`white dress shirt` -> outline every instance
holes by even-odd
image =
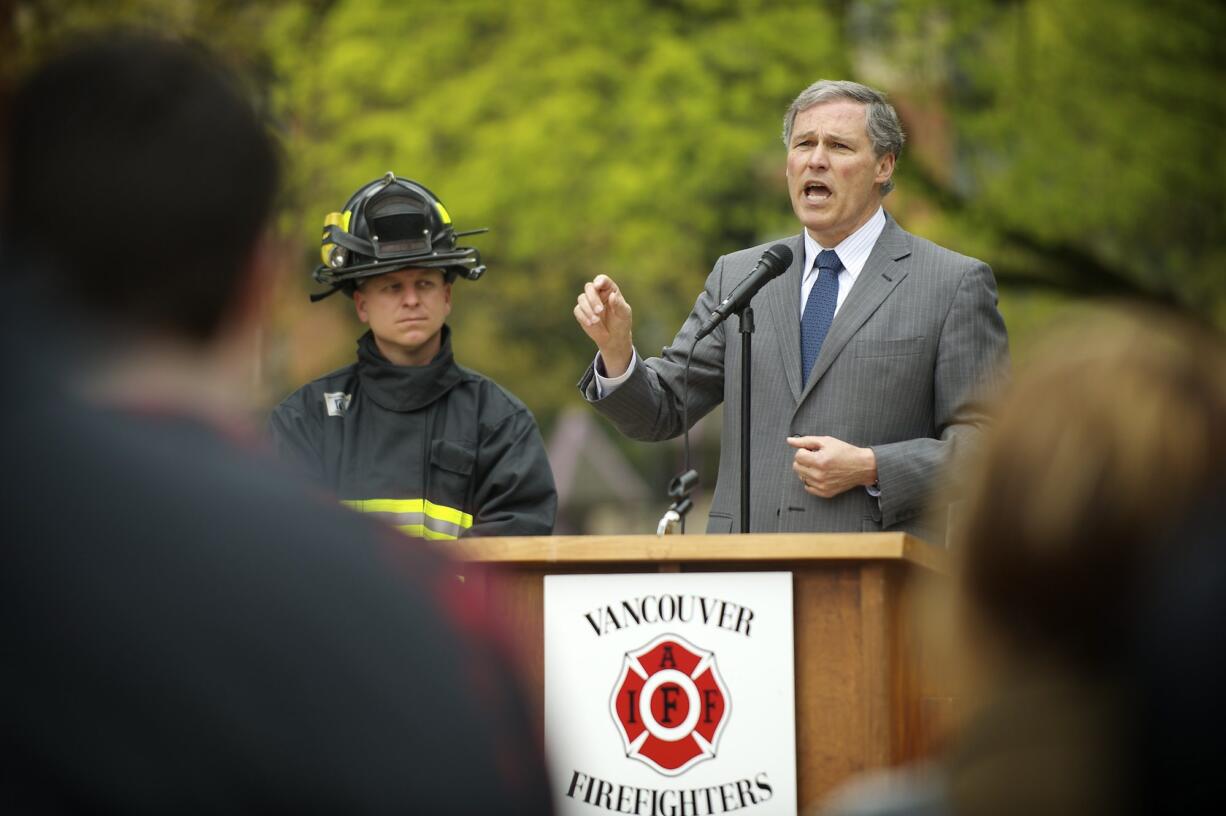
[[[822,247],[805,229],[803,236],[805,252],[800,303],[800,313],[802,317],[810,293],[820,272],[815,266],[818,253],[827,249],[835,251],[844,268],[844,274],[840,275],[835,313],[841,308],[886,224],[884,209],[879,206],[874,215],[864,224],[834,247]]]

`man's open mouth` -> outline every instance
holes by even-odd
[[[803,192],[805,199],[812,202],[820,202],[831,198],[832,192],[828,186],[820,182],[809,182],[804,185]]]

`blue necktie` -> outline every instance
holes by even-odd
[[[838,290],[838,273],[844,268],[835,251],[823,250],[818,255],[816,262],[819,273],[807,299],[801,323],[802,382],[806,382],[833,320],[837,304]]]

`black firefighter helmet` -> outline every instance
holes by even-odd
[[[312,295],[312,301],[318,301],[341,289],[351,292],[357,279],[406,268],[441,268],[447,281],[460,277],[476,281],[485,271],[478,249],[456,245],[457,237],[486,232],[487,227],[456,233],[447,209],[432,192],[416,182],[395,176],[390,170],[386,175],[361,187],[348,201],[341,212],[330,213],[325,218],[321,244],[321,264],[312,275],[318,283],[331,287],[328,291]]]

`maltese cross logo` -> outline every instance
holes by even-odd
[[[610,701],[610,708],[628,756],[638,759],[660,773],[669,776],[680,775],[699,762],[714,757],[720,736],[730,714],[731,699],[716,666],[714,653],[696,647],[678,635],[664,634],[636,650],[627,653]]]

